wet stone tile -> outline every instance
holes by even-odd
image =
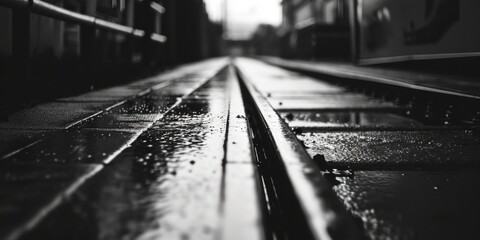
[[[33,143],[43,138],[47,134],[48,134],[54,131],[40,130],[30,130],[8,129],[0,129],[0,157],[10,153],[21,148]]]
[[[313,90],[324,93],[335,93],[344,92],[343,88],[328,83],[320,80],[301,75],[297,73],[269,65],[262,62],[249,59],[243,59],[237,63],[237,64],[257,88],[264,95],[274,92],[280,93],[303,92],[309,92]]]
[[[288,91],[283,92],[273,91],[263,92],[264,97],[281,99],[285,99],[306,98],[314,98],[320,96],[324,97],[330,95],[342,94],[343,93],[347,91],[345,90],[333,92],[327,92],[321,91],[314,89],[309,89],[311,90],[295,91]]]
[[[127,114],[155,114],[164,112],[168,109],[178,101],[178,97],[164,96],[159,96],[152,94],[148,94],[145,96],[139,97],[133,100],[128,101],[120,106],[116,107],[111,110],[112,113]]]
[[[26,109],[22,111],[12,114],[8,122],[0,122],[0,129],[43,129],[64,129],[79,121],[92,115],[110,106],[110,103],[89,102],[83,103],[50,102],[52,103],[45,103],[30,109]]]
[[[337,178],[337,184],[333,188],[350,212],[362,220],[365,231],[371,240],[381,239],[480,239],[480,233],[477,229],[480,223],[478,216],[480,215],[480,196],[476,190],[480,188],[479,171],[356,171],[353,178]]]
[[[223,105],[211,108],[198,109],[190,112],[186,110],[166,114],[164,122],[145,132],[128,148],[119,155],[105,170],[101,172],[76,195],[72,199],[72,205],[88,216],[96,216],[86,222],[90,229],[100,229],[95,237],[105,239],[154,239],[214,239],[218,231],[220,220],[218,214],[222,174],[222,162],[224,155],[223,143],[225,136],[226,121],[224,117],[226,113],[225,100]]]
[[[280,116],[287,122],[290,127],[295,128],[304,128],[320,130],[333,129],[344,129],[367,128],[396,128],[394,129],[417,128],[424,127],[424,124],[412,119],[407,118],[399,115],[387,113],[363,112],[279,112]]]
[[[334,166],[350,166],[359,169],[419,169],[423,168],[428,169],[458,167],[479,167],[480,165],[477,158],[480,154],[480,140],[468,131],[454,130],[456,131],[393,131],[395,132],[381,131],[345,132],[306,132],[297,136],[304,144],[312,157],[317,154],[323,154],[328,163]]]
[[[276,99],[278,98],[268,98],[269,103],[277,110],[282,111],[286,111],[290,110],[294,111],[304,111],[309,110],[318,111],[341,110],[345,111],[352,110],[393,110],[397,110],[402,108],[392,103],[370,98],[359,94],[339,94],[337,95],[319,95],[314,97],[296,98],[292,99],[286,98]]]
[[[167,87],[159,90],[155,90],[151,93],[153,93],[160,96],[168,96],[177,97],[181,97],[188,93],[190,90],[194,90],[192,89],[193,85],[191,88],[185,88],[181,87],[171,86],[172,87]]]
[[[134,96],[141,91],[134,88],[124,87],[115,87],[91,92],[77,96],[71,97],[62,98],[58,99],[59,101],[72,102],[84,102],[113,101],[115,102],[123,100],[127,98]]]
[[[189,96],[190,98],[201,97],[216,98],[220,98],[224,97],[225,90],[220,88],[216,88],[218,89],[213,89],[201,91],[198,91],[194,92],[191,96]]]
[[[295,78],[284,77],[280,78],[278,77],[270,78],[261,76],[263,77],[257,79],[259,80],[254,82],[255,86],[263,93],[272,92],[282,93],[299,92],[308,92],[314,90],[318,92],[325,93],[340,93],[345,91],[343,88],[314,79],[302,76]]]
[[[113,154],[126,145],[135,137],[135,133],[131,132],[109,131],[70,130],[54,134],[53,136],[8,158],[3,160],[7,162],[43,163],[56,163],[61,164],[84,163],[100,163],[110,161]]]
[[[75,182],[79,179],[99,170],[99,165],[80,165],[70,166],[42,164],[10,164],[0,163],[0,239],[9,239],[6,237],[14,233],[13,231],[22,226],[30,221],[54,200],[66,191]]]
[[[200,130],[205,130],[199,127],[206,123],[207,123],[213,119],[216,118],[223,120],[225,118],[223,114],[216,114],[216,112],[223,112],[225,107],[225,100],[197,100],[185,100],[179,105],[174,109],[169,112],[162,120],[155,123],[153,127],[155,129],[165,129],[176,128],[180,126],[185,126],[190,128],[194,128],[198,126]],[[214,126],[210,126],[211,129]]]
[[[71,199],[69,209],[77,209],[84,214],[72,213],[73,217],[80,218],[80,225],[94,231],[83,230],[79,233],[92,233],[88,238],[118,239],[214,239],[218,236],[220,224],[219,210],[221,198],[222,174],[222,164],[224,156],[224,142],[226,134],[227,102],[224,98],[222,101],[187,101],[165,115],[163,119],[155,123],[155,127],[145,131],[109,165],[84,186]],[[53,218],[53,222],[63,218]],[[63,232],[68,236],[73,233]]]
[[[118,130],[131,129],[135,129],[139,130],[144,129],[151,125],[160,116],[157,114],[119,114],[108,112],[106,112],[84,122],[79,128],[98,129],[114,129]]]

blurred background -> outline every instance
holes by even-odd
[[[61,95],[70,95],[151,75],[176,65],[219,56],[273,56],[312,61],[345,62],[358,65],[385,64],[389,67],[405,67],[459,74],[477,72],[478,60],[480,49],[480,31],[476,26],[480,19],[476,11],[480,6],[480,0],[410,0],[406,1],[382,0],[207,0],[1,0],[0,5],[0,70],[3,112]]]

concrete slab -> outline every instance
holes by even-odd
[[[276,92],[283,93],[295,92],[310,91],[314,89],[315,91],[325,93],[335,93],[344,92],[345,89],[322,81],[305,76],[299,74],[266,64],[262,62],[248,59],[242,59],[241,62],[244,70],[247,74],[256,76],[255,80],[253,83],[257,89],[265,95]]]
[[[163,115],[162,110],[172,103],[164,99],[155,91],[145,97],[129,101],[130,105],[120,106],[95,117],[88,121],[66,130],[62,130],[23,150],[2,160],[0,167],[0,216],[4,219],[2,215],[4,210],[9,214],[16,214],[11,206],[15,205],[16,197],[29,197],[31,201],[19,200],[18,206],[24,206],[26,223],[12,221],[11,224],[0,224],[0,239],[4,236],[15,238],[21,236],[27,238],[38,239],[38,235],[27,235],[25,231],[35,227],[53,208],[57,208],[63,201],[65,196],[69,197],[86,179],[123,152],[129,154],[130,145],[146,127]],[[157,90],[164,85],[158,85],[157,79],[151,79],[138,85],[119,87],[99,91],[76,98],[64,99],[60,101],[41,105],[12,116],[12,122],[2,123],[7,132],[23,128],[41,129],[45,128],[62,129],[67,128],[73,124],[66,125],[72,119],[76,119],[80,116],[97,114],[109,107],[112,99],[116,101],[122,97],[130,97],[138,92],[141,86],[153,86]],[[206,81],[225,65],[225,58],[185,67],[183,74],[202,68],[201,74],[195,77],[196,81],[180,82],[177,88],[188,94],[198,86],[198,82]],[[186,166],[201,166],[205,164],[214,168],[221,168],[221,164],[210,164],[208,156],[203,163],[197,160],[197,164],[185,161]],[[40,209],[40,217],[31,211],[37,211],[29,206],[36,206],[38,198],[42,202],[38,206],[47,204],[48,210]],[[137,167],[112,173],[126,173],[116,178],[122,178],[138,170],[143,171]],[[148,149],[157,142],[153,141],[149,143],[139,141],[139,145]],[[14,184],[10,181],[10,177],[29,180]],[[47,187],[43,187],[41,178],[52,179]],[[17,137],[14,133],[7,136],[3,141],[8,142]],[[9,189],[3,192],[2,186],[17,185],[16,189]],[[41,236],[45,237],[52,233],[60,233],[64,231],[55,226],[56,230]],[[208,230],[200,227],[195,234],[203,233],[209,235]],[[223,144],[214,144],[218,149],[215,153],[223,152]],[[189,208],[178,212],[177,217],[183,217],[185,212],[190,212]],[[129,166],[125,159],[119,158],[120,166]],[[142,182],[149,179],[152,175],[146,174],[143,179],[133,179]],[[225,118],[215,118],[223,124],[214,123],[219,126],[225,125]],[[189,112],[187,105],[184,111],[190,114],[200,114],[200,110],[196,112]],[[206,110],[218,109],[213,102]],[[40,171],[38,179],[24,174],[35,174]],[[192,144],[202,145],[203,141],[191,140]],[[203,128],[199,127],[206,133],[217,129]],[[78,214],[80,208],[76,206],[70,210]],[[139,111],[147,111],[150,113],[134,114],[135,109]],[[201,182],[202,171],[198,171],[198,182]],[[198,199],[200,195],[195,194],[188,200]],[[203,124],[201,116],[194,124]],[[184,168],[183,174],[188,174],[190,169]],[[113,110],[123,109],[126,113],[120,113]],[[198,139],[199,135],[191,134],[191,138]],[[105,184],[95,182],[96,188]],[[16,171],[20,166],[29,166],[21,170]],[[177,219],[170,218],[166,220],[172,223]],[[149,169],[151,174],[157,174],[154,169]],[[189,188],[197,182],[184,185]],[[183,135],[180,135],[177,142],[179,145]],[[60,222],[70,221],[62,217]],[[28,138],[28,134],[17,138]],[[152,195],[150,199],[156,199],[157,195]],[[218,203],[213,213],[217,213],[218,207]],[[4,198],[3,193],[12,195]],[[187,190],[182,188],[183,193],[188,194]],[[175,193],[169,197],[174,200]],[[176,104],[177,97],[168,97],[174,99]],[[75,237],[81,236],[75,231]],[[83,239],[92,239],[91,235]],[[208,118],[213,118],[209,111]],[[183,157],[181,150],[178,157]],[[138,164],[145,166],[140,160]],[[139,159],[129,159],[135,162]],[[212,172],[206,171],[207,176]],[[139,187],[130,185],[125,187]],[[216,141],[222,139],[212,138]],[[159,167],[155,161],[154,166]],[[85,211],[79,215],[84,216]],[[167,226],[165,233],[169,231]],[[221,156],[218,161],[222,162]],[[161,131],[157,129],[151,131]],[[31,192],[31,195],[25,194]]]
[[[278,77],[268,78],[262,75],[261,81],[256,82],[255,84],[259,91],[263,93],[270,93],[275,92],[284,93],[293,92],[310,91],[314,88],[317,92],[326,93],[337,93],[344,92],[345,89],[326,83],[320,81],[315,79],[311,79],[307,77],[294,77],[296,78],[288,77]]]
[[[111,102],[51,102],[39,105],[33,108],[23,110],[9,116],[9,120],[6,122],[0,122],[0,129],[65,129],[79,121],[89,117],[113,105]]]
[[[77,165],[73,166],[36,164],[12,164],[0,163],[0,239],[16,239],[25,232],[29,230],[56,206],[60,203],[63,197],[66,197],[68,192],[73,190],[83,181],[101,168],[99,165]]]
[[[356,171],[353,178],[337,177],[338,184],[333,188],[348,209],[363,222],[364,229],[370,239],[436,239],[440,240],[455,239],[480,239],[478,228],[480,221],[478,217],[480,213],[480,196],[477,191],[480,187],[479,171]]]
[[[153,94],[150,94],[128,101],[123,104],[112,109],[110,112],[114,114],[156,114],[165,112],[169,108],[178,101],[178,97],[165,96]]]
[[[91,92],[84,94],[76,96],[57,99],[60,101],[67,102],[89,102],[110,101],[120,101],[130,97],[134,96],[142,90],[140,90],[135,88],[131,88],[127,86],[118,86],[120,87],[115,87]]]
[[[426,128],[426,126],[418,121],[394,114],[377,112],[352,112],[279,112],[280,116],[285,120],[290,127],[295,128],[302,128],[319,131],[322,130],[345,129],[355,129],[360,130],[373,128],[390,129],[415,129]]]
[[[159,118],[159,114],[130,114],[132,113],[124,114],[119,114],[108,112],[104,113],[83,123],[81,127],[83,129],[105,129],[126,130],[130,129],[135,130],[140,130],[144,129],[148,127],[155,121]]]
[[[26,146],[38,141],[43,138],[47,135],[52,133],[54,131],[42,130],[32,130],[4,129],[0,129],[0,158],[12,152],[20,149]]]
[[[340,132],[306,132],[301,135],[296,136],[303,141],[309,153],[312,157],[317,154],[323,154],[328,163],[334,166],[350,166],[354,169],[433,169],[464,168],[480,167],[478,157],[480,154],[480,140],[469,131],[457,130],[450,131],[396,131],[392,132],[386,131]]]
[[[383,83],[406,87],[413,89],[426,90],[451,94],[454,95],[461,95],[471,97],[476,99],[480,99],[480,84],[476,78],[447,75],[442,75],[437,73],[399,70],[391,69],[386,69],[381,67],[371,66],[367,67],[363,66],[355,66],[350,63],[343,63],[339,62],[335,63],[288,60],[266,56],[263,60],[274,65],[304,71],[330,75],[339,77],[356,79],[365,81]]]
[[[74,225],[84,227],[77,231],[64,231],[62,226],[54,231],[42,230],[54,226],[61,226],[65,218],[62,212],[52,216],[51,220],[54,224],[40,226],[40,233],[31,233],[36,236],[41,233],[50,236],[54,234],[66,234],[62,237],[67,239],[73,236],[91,237],[92,229],[97,235],[99,230],[104,238],[113,239],[134,239],[139,238],[154,239],[217,239],[221,224],[222,180],[227,115],[228,111],[226,99],[210,103],[196,102],[184,103],[175,110],[167,113],[161,121],[156,123],[154,127],[145,131],[106,168],[98,174],[70,199],[69,209],[77,209],[76,213],[70,210],[69,219],[79,219],[79,223]]]
[[[15,163],[25,162],[26,163],[55,163],[60,164],[85,163],[104,163],[108,162],[120,151],[127,147],[130,142],[136,137],[136,133],[124,131],[122,132],[117,131],[79,130],[72,130],[59,132],[55,134],[51,137],[10,157],[3,160],[4,162]]]
[[[264,93],[264,97],[271,98],[276,98],[281,99],[285,98],[285,99],[306,98],[315,98],[319,96],[325,97],[330,94],[334,95],[346,93],[346,92],[339,91],[341,92],[328,92],[318,91],[314,89],[310,89],[310,90],[297,91],[273,92],[271,91]]]
[[[356,110],[373,111],[371,110],[380,111],[398,111],[403,108],[392,103],[370,98],[366,96],[358,94],[335,94],[333,95],[319,95],[315,97],[293,98],[268,98],[269,103],[277,110],[282,111],[326,111],[339,110],[341,111]]]

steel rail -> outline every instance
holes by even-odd
[[[245,99],[250,103],[245,106],[251,106],[252,112],[257,116],[251,116],[258,122],[257,129],[262,129],[264,136],[262,142],[270,142],[273,150],[269,160],[275,167],[274,172],[270,177],[281,186],[275,187],[276,194],[280,198],[291,197],[285,200],[291,210],[283,209],[289,217],[295,216],[297,225],[292,224],[290,228],[297,228],[295,233],[304,235],[298,239],[325,240],[340,239],[351,240],[364,239],[362,229],[348,212],[331,188],[330,184],[321,173],[319,167],[315,164],[294,134],[278,115],[267,101],[252,84],[253,75],[246,75],[238,61],[235,63],[237,73],[240,80],[241,86],[245,93]]]
[[[131,35],[135,37],[145,37],[145,30],[137,29],[127,26],[104,20],[96,17],[83,14],[68,10],[58,6],[39,0],[0,0],[0,6],[18,9],[26,9],[31,12],[44,16],[64,21],[67,21],[82,25],[86,25],[123,34]],[[166,42],[166,36],[156,33],[152,33],[149,37],[152,41],[160,43]]]

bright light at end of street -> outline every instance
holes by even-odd
[[[232,39],[248,39],[259,24],[269,24],[277,26],[281,23],[282,14],[280,0],[226,0],[227,9],[226,10],[227,32],[227,36]],[[204,0],[211,20],[216,21],[221,21],[224,17],[223,15],[225,11],[224,7],[225,1],[223,0]]]

